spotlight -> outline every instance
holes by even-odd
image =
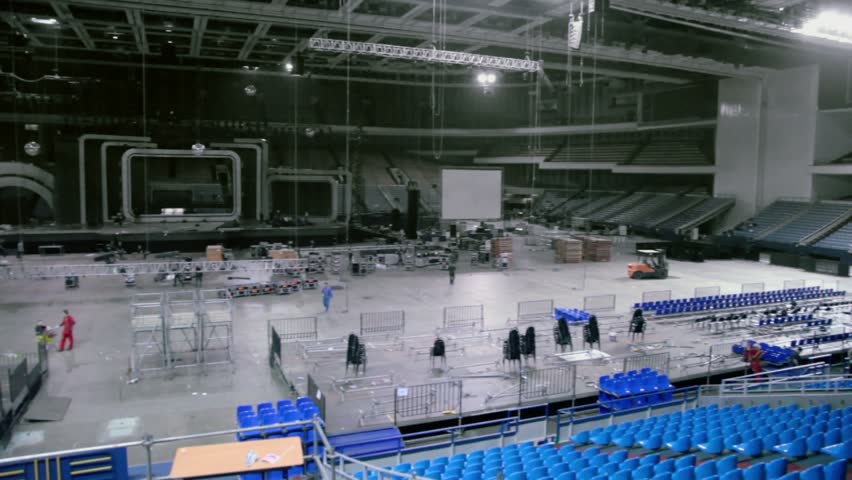
[[[35,17],[31,17],[30,20],[31,23],[42,25],[48,25],[53,26],[59,23],[57,19],[50,17],[45,18]]]
[[[288,73],[292,73],[294,69],[294,64],[288,61],[287,61],[284,66],[285,71]]]
[[[255,96],[257,92],[257,87],[251,84],[247,85],[244,89],[244,91],[247,96]]]
[[[309,138],[314,138],[318,132],[317,131],[316,129],[309,127],[305,129],[305,135]]]
[[[24,145],[24,150],[27,155],[34,157],[40,154],[41,148],[40,144],[35,141],[30,141]]]
[[[194,155],[202,155],[206,149],[205,145],[199,142],[197,142],[191,146],[191,149]]]
[[[497,77],[495,73],[491,72],[487,73],[486,72],[482,72],[477,75],[477,80],[479,84],[485,86],[492,85],[496,83]]]

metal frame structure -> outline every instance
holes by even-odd
[[[180,290],[166,293],[164,306],[166,315],[166,351],[168,366],[173,368],[195,366],[201,363],[202,328],[198,302],[198,296],[196,290]]]
[[[519,322],[523,321],[527,322],[552,318],[554,311],[554,300],[552,299],[543,300],[521,301],[517,302],[517,318]]]
[[[477,328],[481,331],[484,327],[484,305],[481,304],[477,305],[449,306],[443,308],[443,329],[470,328]]]
[[[165,321],[165,295],[161,293],[147,293],[134,295],[131,300],[131,351],[130,368],[135,376],[144,371],[157,370],[167,367],[168,361],[166,346]],[[156,358],[155,364],[150,366],[147,364],[150,358]]]
[[[0,266],[0,278],[19,279],[38,279],[74,276],[84,277],[89,276],[109,276],[133,274],[137,275],[187,272],[222,273],[270,272],[292,268],[304,268],[308,265],[306,259],[268,259],[262,260],[202,261],[185,262],[181,261],[159,261],[139,263],[121,263],[111,264],[95,263],[82,265],[64,264],[37,264],[19,263]]]
[[[232,362],[234,305],[232,297],[227,289],[199,290],[198,298],[199,306],[198,310],[201,321],[201,360],[204,365]],[[223,352],[225,359],[214,359],[210,357],[210,352]]]
[[[385,336],[389,337],[396,336],[398,337],[403,335],[405,330],[405,312],[401,310],[396,311],[376,312],[365,312],[360,315],[360,337],[366,337]]]
[[[198,153],[188,150],[130,148],[124,152],[121,159],[122,185],[122,210],[127,220],[133,222],[153,222],[170,221],[179,222],[187,220],[194,221],[230,221],[239,219],[242,212],[241,160],[238,154],[229,150],[208,150]],[[233,208],[231,212],[223,214],[189,214],[177,216],[147,214],[135,215],[132,204],[132,189],[130,164],[134,157],[175,158],[186,158],[190,159],[207,158],[226,158],[232,160],[232,186]]]
[[[450,51],[425,48],[407,47],[395,45],[311,37],[308,43],[309,48],[320,51],[373,56],[397,59],[478,67],[500,70],[528,72],[535,72],[541,70],[542,62],[525,59],[521,59],[483,55],[467,52]]]

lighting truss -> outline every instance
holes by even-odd
[[[483,55],[473,53],[441,50],[425,48],[406,47],[393,45],[321,38],[315,37],[309,39],[309,48],[322,51],[374,56],[398,59],[480,67],[489,69],[526,72],[534,72],[541,69],[540,62],[527,59],[521,59]]]
[[[305,268],[308,264],[307,259],[272,259],[268,260],[203,261],[188,262],[176,261],[168,261],[137,263],[117,263],[113,264],[95,263],[80,265],[42,264],[16,264],[0,265],[0,278],[11,279],[27,279],[50,278],[73,276],[85,277],[90,276],[112,276],[133,274],[138,275],[166,273],[194,273],[198,271],[206,273],[235,273],[268,272],[296,268]]]

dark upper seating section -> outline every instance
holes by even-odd
[[[852,204],[842,203],[817,203],[812,205],[806,212],[789,223],[767,235],[761,240],[766,242],[787,244],[791,244],[795,245],[841,218],[842,216],[847,215],[852,208]]]
[[[689,141],[667,140],[665,141],[652,141],[641,149],[638,154],[632,162],[633,164],[652,165],[708,165],[712,163],[696,141]]]
[[[714,218],[722,213],[734,205],[734,199],[722,197],[712,197],[672,217],[656,226],[658,228],[662,230],[669,230],[677,232],[682,229],[695,227]]]
[[[735,227],[731,233],[735,236],[746,238],[760,238],[771,230],[788,221],[793,217],[803,212],[810,206],[808,202],[786,201],[776,201],[760,212],[753,218]]]
[[[820,240],[814,245],[815,247],[832,249],[845,252],[852,251],[852,220],[849,223]]]

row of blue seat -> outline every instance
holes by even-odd
[[[237,407],[237,425],[241,428],[249,428],[271,426],[278,424],[309,420],[315,417],[322,417],[319,408],[309,397],[299,397],[295,405],[288,399],[278,401],[274,408],[271,402],[258,403],[256,412],[252,405],[241,405]],[[297,425],[284,428],[280,427],[261,428],[238,433],[236,438],[240,441],[253,440],[267,438],[299,437],[304,441],[313,441],[313,425]]]
[[[653,450],[665,447],[683,452],[698,448],[718,455],[726,449],[730,450],[736,445],[743,443],[743,439],[772,434],[776,435],[781,443],[789,442],[798,437],[838,430],[830,435],[834,438],[839,434],[843,439],[852,436],[852,407],[842,410],[831,411],[828,405],[801,410],[793,406],[772,410],[765,405],[744,409],[738,405],[720,409],[715,405],[620,424],[580,431],[571,437],[572,442],[579,444],[592,443],[603,446],[612,444],[626,448],[637,446]],[[841,430],[847,419],[850,426],[849,430]]]
[[[815,287],[807,287],[760,292],[751,292],[710,296],[695,297],[638,303],[634,304],[634,308],[653,309],[668,305],[684,304],[697,302],[706,303],[713,303],[723,301],[736,301],[769,296],[782,296],[795,295],[805,293],[818,293],[822,288],[814,286]]]
[[[677,458],[664,458],[658,453],[630,458],[626,449],[603,454],[598,446],[579,450],[573,445],[565,445],[557,449],[552,443],[537,447],[529,443],[492,448],[486,451],[477,450],[467,454],[460,453],[450,457],[445,456],[392,466],[383,468],[402,474],[420,476],[434,480],[494,480],[501,478],[508,480],[774,480],[779,479],[816,480],[812,475],[820,474],[819,480],[841,480],[845,478],[846,460],[841,460],[825,465],[820,465],[802,479],[788,474],[788,459],[779,458],[767,463],[759,463],[740,470],[736,454],[698,464],[696,455],[690,454]],[[378,472],[372,471],[365,478],[364,471],[357,471],[354,475],[357,480],[381,480]],[[392,474],[384,474],[382,478],[393,480],[403,480],[402,476],[397,477]]]
[[[633,370],[625,374],[618,373],[613,376],[599,376],[599,401],[602,412],[613,410],[625,410],[636,407],[667,402],[672,400],[674,387],[670,382],[669,377],[649,368],[643,368],[641,372]]]
[[[827,343],[842,341],[852,338],[852,332],[848,332],[844,333],[824,335],[820,336],[809,337],[791,341],[791,347],[810,345],[817,345]]]
[[[655,313],[659,316],[733,308],[767,304],[791,302],[793,301],[841,296],[845,296],[846,292],[829,289],[817,289],[802,289],[787,291],[763,292],[756,294],[742,294],[731,296],[734,298],[721,298],[717,299],[704,297],[700,298],[680,299],[657,302],[647,302],[634,304],[634,308],[638,308]]]
[[[813,320],[814,316],[813,314],[806,314],[802,315],[793,315],[759,320],[759,326],[770,325],[781,325],[785,324],[796,323]]]
[[[777,365],[787,364],[794,352],[794,350],[764,343],[759,343],[763,354],[762,360]],[[747,348],[744,344],[734,344],[732,347],[732,353],[739,355],[744,355]],[[753,339],[746,342],[746,344],[754,343]]]

